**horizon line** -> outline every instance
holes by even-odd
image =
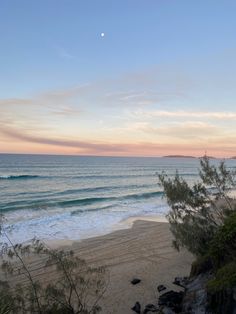
[[[205,156],[206,156],[211,159],[235,159],[236,156],[226,157],[218,157],[205,155],[199,156],[190,155],[172,154],[165,155],[159,156],[138,156],[132,155],[134,156],[127,156],[103,155],[88,155],[76,154],[78,155],[72,154],[60,154],[40,153],[16,153],[0,152],[0,155],[24,155],[43,156],[58,156],[67,157],[65,156],[74,157],[96,157],[123,158],[186,158],[199,159]]]

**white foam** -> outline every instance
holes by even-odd
[[[11,238],[14,242],[26,242],[36,237],[45,240],[63,240],[67,239],[74,240],[79,240],[100,235],[106,234],[112,231],[129,227],[129,225],[121,223],[131,217],[165,216],[168,207],[164,204],[156,204],[145,202],[147,203],[129,203],[106,209],[95,211],[85,211],[75,215],[71,215],[71,212],[75,210],[75,208],[66,211],[61,209],[46,211],[47,210],[33,211],[16,211],[18,212],[8,214],[8,225]]]

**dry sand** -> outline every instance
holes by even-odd
[[[73,244],[72,248],[89,263],[93,265],[102,265],[108,267],[110,274],[110,283],[107,291],[103,299],[100,303],[102,307],[102,313],[107,314],[129,314],[134,313],[131,308],[137,300],[143,305],[150,303],[156,303],[158,294],[157,287],[159,284],[163,284],[168,288],[179,289],[171,283],[175,276],[185,276],[189,274],[191,263],[193,258],[187,251],[178,252],[172,248],[172,236],[170,232],[168,223],[160,222],[138,220],[133,222],[132,228],[124,230],[116,231],[107,235],[95,238],[85,240]],[[135,277],[140,278],[142,282],[134,286],[129,282]]]
[[[103,298],[100,303],[102,307],[102,314],[130,314],[134,313],[131,309],[135,302],[139,301],[143,306],[149,303],[156,304],[158,295],[157,286],[163,284],[169,289],[179,290],[177,286],[171,285],[175,276],[188,276],[193,258],[188,252],[184,251],[178,252],[172,248],[172,236],[169,230],[169,224],[165,222],[152,221],[151,217],[149,221],[129,219],[127,222],[127,226],[133,225],[131,228],[115,231],[109,234],[72,243],[70,246],[66,241],[59,242],[60,246],[64,245],[66,249],[71,248],[82,258],[86,260],[90,266],[107,266],[110,276],[110,282],[107,290]],[[33,270],[34,277],[42,278],[52,280],[54,276],[52,272],[46,273],[42,266],[42,262],[38,259],[31,262],[31,266]],[[134,277],[142,279],[140,283],[134,286],[130,282]],[[18,275],[18,280],[24,283],[25,278]]]

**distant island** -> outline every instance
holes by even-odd
[[[165,155],[167,156],[163,156],[163,158],[194,158],[194,159],[198,157],[191,156],[179,155]]]
[[[165,155],[167,156],[163,156],[163,158],[188,158],[197,159],[202,158],[205,156],[199,157],[192,156],[182,155]],[[216,157],[212,156],[206,156],[210,159],[216,159]],[[235,157],[231,157],[231,159],[236,159],[236,155]]]

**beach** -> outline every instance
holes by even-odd
[[[89,265],[96,266],[106,266],[109,272],[110,280],[106,293],[100,303],[102,307],[102,313],[107,314],[117,313],[122,314],[135,313],[130,309],[138,300],[143,306],[149,303],[156,304],[158,295],[157,286],[163,284],[169,289],[179,290],[178,287],[172,284],[173,279],[177,276],[188,276],[193,258],[187,251],[177,252],[172,246],[172,236],[170,232],[168,223],[148,220],[134,220],[131,228],[126,229],[113,232],[104,236],[92,238],[78,242],[74,242],[71,247],[80,257],[86,260]],[[140,283],[134,286],[129,282],[134,278],[142,279]]]
[[[188,276],[189,274],[193,257],[190,253],[184,250],[177,252],[172,246],[172,241],[173,237],[169,229],[169,224],[162,219],[158,222],[158,218],[150,217],[142,221],[140,216],[139,218],[131,218],[126,222],[129,227],[101,236],[78,241],[60,240],[56,242],[49,241],[47,245],[52,248],[56,248],[66,250],[73,250],[76,255],[87,262],[88,265],[93,267],[102,266],[106,267],[109,280],[106,291],[99,303],[102,308],[101,314],[130,314],[134,313],[131,309],[137,301],[141,304],[142,308],[149,303],[156,305],[158,297],[157,285],[164,285],[169,290],[179,291],[181,288],[172,284],[175,277],[182,276]],[[56,269],[45,269],[43,266],[43,260],[39,257],[33,256],[26,259],[28,267],[33,278],[47,284],[53,281],[57,276]],[[24,285],[30,284],[24,274],[17,274],[8,280],[14,285],[18,282]],[[130,283],[135,277],[142,281],[134,286]],[[3,272],[0,276],[4,279]]]
[[[165,217],[169,209],[161,188],[158,184],[157,174],[166,171],[170,175],[174,175],[177,168],[180,175],[190,182],[194,181],[197,175],[198,160],[185,158],[171,160],[164,158],[133,158],[105,157],[2,155],[0,159],[2,166],[2,170],[0,178],[0,203],[2,211],[6,219],[6,228],[13,243],[26,243],[35,237],[42,240],[52,248],[61,247],[74,250],[76,254],[92,266],[106,266],[110,281],[104,296],[100,301],[102,308],[102,313],[132,313],[131,308],[138,300],[143,305],[157,302],[157,286],[163,284],[169,289],[179,289],[171,284],[175,276],[184,276],[189,274],[192,258],[190,254],[185,251],[177,252],[172,248],[172,237]],[[42,280],[45,284],[51,282],[56,276],[56,269],[44,270],[42,260],[37,256],[30,260],[33,278]],[[22,274],[16,276],[19,283],[26,284],[26,279]],[[129,282],[134,278],[138,278],[142,281],[135,286]],[[15,284],[15,276],[10,281]]]

